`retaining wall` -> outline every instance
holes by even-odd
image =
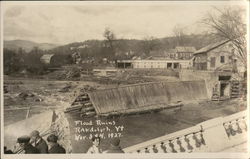
[[[221,75],[228,76],[232,76],[232,73],[230,72],[222,72],[208,71],[192,70],[182,69],[179,73],[179,78],[183,81],[187,81],[191,80],[196,81],[205,80],[206,87],[207,91],[208,98],[210,99],[212,98],[213,88],[214,88],[216,84],[218,84],[220,74]]]

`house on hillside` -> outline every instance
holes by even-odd
[[[193,53],[196,51],[195,47],[181,46],[177,46],[175,49],[177,59],[191,59],[193,57]]]
[[[197,70],[201,70],[218,71],[237,72],[241,72],[244,68],[240,61],[238,59],[235,53],[235,49],[231,41],[229,40],[225,40],[218,42],[214,43],[202,48],[194,53],[193,64],[194,69]]]
[[[193,57],[193,53],[196,51],[195,47],[183,46],[178,46],[174,49],[172,49],[161,51],[163,50],[158,51],[157,49],[157,51],[155,50],[150,52],[150,55],[156,58],[162,58],[162,57],[170,59],[188,60],[189,60]]]

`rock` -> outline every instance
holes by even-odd
[[[34,100],[37,102],[42,102],[44,100],[40,98],[38,98]]]

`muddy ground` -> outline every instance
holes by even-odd
[[[49,109],[54,110],[54,109],[59,110],[64,110],[64,108],[68,107],[80,90],[85,89],[83,88],[90,89],[101,89],[105,88],[114,87],[114,85],[101,85],[97,83],[80,81],[56,81],[52,80],[48,81],[47,80],[29,79],[20,79],[22,80],[14,79],[9,79],[4,81],[6,91],[4,94],[4,125],[8,125],[17,121],[25,119],[27,115],[28,109],[30,108],[28,115],[28,117],[37,114],[41,113]]]

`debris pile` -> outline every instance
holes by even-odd
[[[66,93],[64,92],[68,92],[74,89],[76,87],[71,84],[73,83],[68,83],[67,85],[59,90],[59,92]]]
[[[18,94],[18,97],[24,100],[25,100],[30,97],[34,97],[35,95],[32,93],[24,92],[20,92],[22,93]]]
[[[94,116],[96,115],[95,108],[93,106],[87,93],[82,93],[84,94],[79,95],[72,104],[70,108],[69,106],[65,111],[65,113],[76,114],[80,114],[81,117],[87,117]]]
[[[82,87],[80,91],[83,92],[91,92],[97,89],[97,88],[89,85],[85,85],[83,88]]]
[[[76,79],[80,78],[81,72],[81,70],[79,68],[75,67],[66,67],[68,68],[64,68],[60,70],[55,71],[46,75],[49,79],[64,80],[71,79],[69,80]]]
[[[42,98],[32,93],[28,92],[22,92],[18,94],[17,97],[22,100],[31,100],[37,102],[41,102],[44,100]]]

